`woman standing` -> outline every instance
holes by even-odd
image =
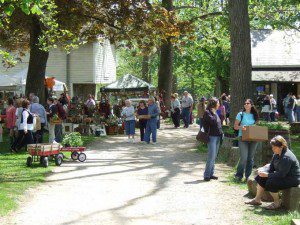
[[[265,165],[265,166],[258,169],[258,174],[255,179],[257,182],[257,193],[255,198],[244,203],[254,205],[261,205],[261,199],[264,191],[269,191],[273,198],[274,202],[267,206],[266,209],[273,210],[280,208],[281,204],[278,192],[285,189],[293,187],[297,187],[300,183],[300,171],[299,162],[293,152],[288,149],[288,145],[285,139],[281,136],[277,136],[272,139],[270,143],[272,147],[273,157],[270,164]]]
[[[202,97],[197,105],[197,115],[199,120],[200,130],[203,126],[203,117],[206,109],[206,105],[205,103],[206,99],[203,97]]]
[[[180,102],[174,93],[172,96],[171,94],[171,117],[175,128],[179,128],[180,126]]]
[[[220,118],[221,122],[222,125],[224,120],[225,120],[226,116],[225,106],[223,104],[222,100],[220,100],[220,105],[218,109],[217,108],[217,113]]]
[[[16,108],[14,107],[14,103],[13,99],[9,98],[8,101],[8,105],[6,109],[6,126],[8,130],[10,139],[10,147],[14,142],[14,136],[15,138],[14,132],[14,128],[16,124]]]
[[[298,95],[298,98],[296,100],[296,108],[297,122],[300,122],[300,95]]]
[[[258,122],[259,118],[258,113],[251,99],[247,99],[245,102],[243,111],[238,113],[235,120],[234,129],[239,131],[238,135],[239,139],[240,158],[235,177],[237,180],[241,181],[244,175],[245,175],[246,180],[248,179],[252,172],[254,155],[257,148],[258,142],[254,142],[242,141],[242,129],[244,129],[244,126],[252,126],[256,124]]]
[[[205,181],[209,181],[212,179],[218,179],[218,177],[214,176],[214,172],[215,162],[218,152],[220,146],[220,142],[223,135],[221,120],[220,119],[216,112],[219,107],[219,100],[216,98],[210,98],[208,102],[207,110],[205,112],[203,118],[203,126],[205,133],[207,133],[209,137],[208,148],[208,156],[205,169],[204,175],[204,179]]]
[[[134,142],[135,128],[135,112],[134,108],[131,104],[131,102],[130,100],[126,100],[124,109],[123,109],[121,114],[122,116],[125,120],[125,127],[126,135],[128,135],[128,142]],[[131,138],[132,136],[132,140]]]
[[[139,104],[137,112],[137,116],[148,115],[148,108],[146,106],[146,102],[143,100],[139,102]],[[143,118],[139,119],[140,136],[142,142],[143,140],[144,142],[144,135],[146,130],[147,120],[148,119],[141,119]]]
[[[262,113],[264,114],[264,118],[266,121],[270,121],[271,120],[270,117],[271,107],[270,96],[268,95],[266,95],[263,101]]]
[[[22,103],[23,111],[22,111],[18,137],[14,144],[13,143],[12,150],[14,152],[16,152],[23,147],[28,144],[32,144],[34,142],[33,140],[33,136],[32,132],[33,130],[33,116],[29,111],[30,102],[28,100],[24,100]]]

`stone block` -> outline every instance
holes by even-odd
[[[287,189],[282,191],[282,203],[285,208],[291,211],[296,211],[300,212],[300,186],[296,187],[295,187]]]
[[[290,129],[292,134],[300,134],[300,122],[297,122],[290,124]]]
[[[239,152],[239,148],[237,147],[232,147],[229,149],[228,156],[227,165],[230,166],[234,166],[238,163],[240,154]]]

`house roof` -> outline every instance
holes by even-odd
[[[252,64],[253,68],[275,67],[300,67],[300,32],[295,31],[291,30],[282,30],[284,31],[276,30],[252,30],[251,33],[252,57]]]
[[[300,71],[252,71],[252,81],[266,81],[285,82],[300,82]]]
[[[102,88],[101,87],[101,91],[106,92],[110,92],[129,91],[142,91],[151,89],[155,89],[156,88],[152,85],[132,75],[128,74],[127,74],[123,76],[116,81]]]

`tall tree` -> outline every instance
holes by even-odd
[[[244,104],[245,99],[252,98],[253,94],[251,76],[252,69],[251,58],[251,50],[250,27],[248,9],[249,0],[229,0],[229,7],[230,29],[231,51],[230,81],[231,87],[231,101],[232,107],[231,116],[231,120],[234,121],[235,116]]]
[[[170,105],[170,96],[172,92],[173,76],[173,63],[174,51],[174,47],[171,41],[170,37],[165,40],[160,49],[160,61],[158,75],[158,90],[163,93],[163,96],[165,104],[168,108]],[[169,12],[173,11],[173,0],[162,0],[162,6]]]
[[[66,0],[2,0],[3,4],[0,5],[0,11],[9,12],[0,14],[0,25],[2,29],[0,31],[0,44],[5,48],[12,51],[17,50],[30,51],[30,58],[26,89],[26,93],[35,92],[44,102],[44,94],[43,87],[48,56],[48,52],[50,48],[59,46],[69,50],[75,47],[79,44],[94,40],[100,37],[104,37],[109,39],[114,43],[123,41],[126,46],[130,48],[137,46],[150,51],[152,46],[158,45],[162,39],[169,37],[168,30],[178,30],[181,23],[176,23],[176,18],[172,15],[166,15],[165,9],[156,5],[151,5],[146,1],[142,0],[138,1],[122,0],[104,0],[100,2],[97,0],[69,0],[67,3]]]

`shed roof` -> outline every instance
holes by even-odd
[[[254,68],[261,67],[259,68],[268,67],[300,67],[300,32],[292,30],[252,30],[251,33],[252,57],[252,65]]]
[[[151,89],[155,89],[156,88],[152,85],[132,75],[128,74],[127,74],[123,76],[116,81],[102,88],[101,91],[108,92],[131,91],[142,91]]]
[[[265,81],[284,82],[300,82],[300,71],[252,71],[252,81]]]

